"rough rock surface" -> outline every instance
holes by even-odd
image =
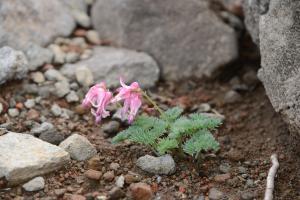
[[[56,170],[65,165],[70,159],[69,153],[58,147],[42,141],[28,134],[23,134],[10,132],[0,137],[0,177],[5,177],[9,184],[14,185],[27,180],[36,176],[48,173]]]
[[[284,1],[278,0],[270,0],[269,9],[267,13],[260,16],[259,31],[260,29],[260,41],[261,63],[262,67],[258,74],[259,78],[263,83],[266,89],[267,94],[270,99],[272,104],[276,111],[281,113],[286,121],[290,126],[292,131],[298,132],[298,136],[300,136],[300,85],[300,45],[300,0],[288,0]]]
[[[119,0],[98,0],[94,5],[92,9],[92,22],[95,28],[99,33],[101,39],[110,41],[114,44],[131,49],[140,50],[149,53],[159,64],[162,69],[163,78],[177,80],[192,76],[201,77],[206,76],[210,76],[221,67],[236,59],[238,55],[237,40],[234,30],[222,22],[213,11],[209,9],[209,0],[191,0],[187,1],[177,0],[166,0],[162,1],[158,0],[124,0],[121,4]]]
[[[11,0],[7,1],[1,1],[0,8],[0,46],[4,46],[7,45],[17,49],[25,50],[31,42],[39,45],[44,46],[51,42],[56,36],[68,36],[72,32],[75,27],[75,22],[70,12],[66,12],[66,6],[59,0],[26,0],[21,1],[17,0]]]
[[[20,79],[26,76],[28,69],[28,62],[26,57],[23,52],[12,49],[11,47],[6,46],[1,48],[0,49],[0,84],[2,84],[9,80],[16,79]],[[0,39],[1,37],[1,29],[0,31]]]
[[[61,71],[64,75],[72,79],[75,79],[75,74],[78,69],[79,68],[87,66],[91,71],[95,82],[105,81],[109,87],[115,87],[119,85],[119,77],[122,76],[127,82],[138,81],[142,87],[146,87],[145,88],[154,86],[159,77],[159,69],[156,63],[150,56],[145,53],[138,52],[125,49],[119,49],[111,47],[96,47],[91,58],[81,61],[75,64],[68,64],[64,65]]]
[[[73,159],[81,161],[86,160],[94,156],[97,152],[95,148],[86,138],[82,136],[77,134],[73,134],[61,143],[59,146],[65,150],[70,153],[72,159]]]
[[[166,175],[174,173],[176,169],[176,167],[175,163],[173,159],[170,155],[166,155],[158,157],[150,156],[151,155],[146,155],[142,157],[141,157],[136,161],[136,165],[143,170],[154,174]]]
[[[271,0],[244,0],[243,2],[243,6],[245,14],[245,21],[246,27],[249,32],[251,36],[253,41],[258,45],[259,45],[259,27],[260,15],[261,15],[265,14],[268,10],[269,2]]]
[[[38,45],[34,44],[30,44],[26,50],[25,49],[25,53],[28,59],[29,65],[29,70],[31,70],[33,71],[44,64],[48,63],[52,63],[51,62],[53,58],[53,54],[49,49],[41,47]]]

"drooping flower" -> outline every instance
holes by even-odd
[[[101,119],[106,117],[110,115],[110,114],[106,109],[107,105],[110,103],[113,96],[111,92],[106,88],[106,84],[103,82],[99,83],[101,84],[97,84],[91,87],[87,93],[82,103],[83,106],[86,107],[91,107],[91,113],[95,116],[96,122],[97,123],[98,123],[102,120]]]
[[[118,89],[118,94],[113,98],[112,102],[116,102],[124,100],[124,104],[122,109],[121,111],[121,115],[123,119],[127,117],[128,117],[128,123],[132,123],[136,116],[138,112],[138,111],[142,104],[142,100],[141,89],[138,83],[136,82],[131,83],[129,86],[125,84],[122,78],[120,78],[120,82],[121,86],[123,86]]]

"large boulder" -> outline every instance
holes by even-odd
[[[75,27],[75,21],[73,18],[71,13],[67,11],[65,4],[58,0],[7,0],[0,2],[0,47],[7,45],[20,50],[24,50],[28,47],[29,43],[34,43],[41,46],[44,46],[48,44],[57,36],[68,36],[72,32]]]
[[[247,27],[251,34],[254,41],[259,45],[261,56],[261,68],[258,73],[259,78],[263,83],[270,101],[277,112],[281,113],[285,121],[289,124],[291,129],[295,136],[300,136],[300,63],[300,14],[300,0],[265,0],[261,1],[247,0],[244,3],[246,22]]]
[[[117,0],[99,0],[93,5],[92,12],[92,22],[95,28],[99,33],[101,39],[109,41],[116,45],[125,47],[131,49],[140,50],[148,53],[155,58],[161,67],[163,78],[171,80],[177,80],[193,76],[200,77],[213,75],[220,67],[226,65],[238,57],[237,39],[234,30],[222,22],[222,21],[210,8],[210,0],[204,0],[125,0],[121,1]]]
[[[15,185],[30,179],[34,177],[48,173],[56,170],[64,166],[70,161],[70,157],[68,153],[59,147],[48,143],[36,138],[31,135],[18,133],[10,132],[0,137],[0,178],[4,178],[8,181],[10,185]]]
[[[265,14],[260,16],[259,25],[260,50],[261,54],[261,62],[262,68],[260,69],[258,74],[266,89],[267,94],[270,99],[272,104],[276,111],[281,113],[290,126],[293,132],[298,132],[298,136],[300,136],[300,60],[300,0],[271,0],[269,6],[269,11]]]
[[[2,84],[9,80],[16,79],[20,79],[26,76],[28,69],[28,62],[26,57],[23,52],[19,51],[17,51],[7,46],[0,48],[0,84]]]
[[[138,81],[142,87],[146,88],[154,86],[159,77],[159,68],[154,60],[150,56],[145,53],[133,51],[131,50],[118,48],[108,47],[95,47],[92,55],[89,59],[80,61],[80,62],[73,64],[67,64],[62,67],[61,72],[66,76],[72,79],[78,78],[80,74],[82,74],[85,68],[89,68],[93,75],[94,81],[99,82],[103,81],[107,82],[108,87],[115,87],[119,85],[119,77],[122,76],[127,82]]]

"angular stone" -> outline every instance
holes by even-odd
[[[187,1],[177,0],[151,1],[147,0],[123,0],[121,4],[119,0],[98,0],[92,8],[92,22],[95,28],[98,32],[101,40],[109,41],[115,45],[146,52],[152,56],[159,63],[162,70],[163,78],[175,80],[187,78],[193,76],[199,77],[208,76],[212,76],[223,66],[238,58],[238,44],[236,35],[233,29],[224,23],[210,8],[211,0],[191,0]]]
[[[67,164],[70,160],[70,156],[67,152],[60,148],[36,138],[28,134],[23,134],[10,132],[0,137],[0,177],[5,177],[9,184],[14,185],[30,179],[36,176],[42,175],[56,170]]]
[[[64,150],[70,153],[71,158],[77,160],[81,161],[86,160],[94,156],[97,152],[95,148],[86,138],[82,136],[77,134],[73,134],[65,140],[58,146],[64,149]]]
[[[0,49],[0,84],[2,84],[9,80],[15,79],[19,79],[23,78],[27,75],[28,69],[28,62],[26,57],[23,52],[14,50],[11,47],[5,46],[1,48]],[[1,36],[0,38],[0,47],[1,45]],[[1,13],[0,14],[0,22],[1,20]],[[0,37],[1,35],[1,29],[0,31]],[[0,6],[0,10],[1,12],[1,7]]]
[[[61,72],[66,76],[74,80],[76,71],[83,66],[87,66],[93,74],[94,81],[97,82],[105,81],[109,87],[115,87],[119,86],[119,77],[122,76],[128,82],[138,81],[142,87],[150,87],[154,86],[159,77],[159,68],[154,60],[148,55],[144,53],[140,52],[133,51],[126,49],[119,49],[111,47],[96,47],[91,58],[87,59],[79,62],[75,64],[67,64],[62,67]],[[82,82],[80,78],[80,82]]]

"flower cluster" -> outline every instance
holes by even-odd
[[[125,84],[122,78],[120,78],[121,87],[117,89],[117,95],[113,98],[113,93],[108,90],[104,82],[97,84],[90,88],[85,97],[82,103],[83,107],[91,107],[91,112],[95,117],[96,123],[101,122],[101,119],[109,116],[111,114],[106,109],[109,104],[118,102],[123,101],[123,106],[121,109],[121,117],[124,119],[128,117],[128,123],[132,123],[136,116],[138,111],[142,104],[142,98],[141,89],[138,83],[136,82],[131,83],[129,86]]]

